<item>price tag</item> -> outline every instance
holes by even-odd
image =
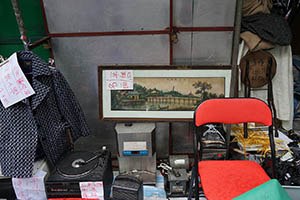
[[[133,70],[107,70],[109,71],[105,71],[105,77],[106,89],[109,90],[132,90],[133,88]]]
[[[47,199],[45,189],[44,183],[44,179],[47,173],[41,170],[35,174],[35,175],[30,178],[12,178],[12,182],[15,193],[16,193],[17,199],[28,200],[33,200],[31,199],[38,200],[45,200]]]
[[[84,198],[91,199],[95,199],[104,200],[103,182],[80,182],[81,197]]]
[[[35,92],[26,78],[19,65],[17,60],[17,56],[15,52],[6,62],[5,60],[6,63],[0,67],[0,99],[4,107],[6,108],[21,101],[26,98],[34,94],[35,94]]]

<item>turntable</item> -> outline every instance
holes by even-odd
[[[103,187],[105,200],[109,198],[112,182],[113,176],[112,172],[111,159],[111,155],[109,151],[105,150],[98,151],[100,152],[95,153],[84,151],[80,151],[68,152],[58,163],[54,170],[50,174],[45,184],[46,188],[47,198],[81,198],[80,182],[96,182],[103,181]]]

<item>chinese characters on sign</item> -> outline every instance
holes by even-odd
[[[92,199],[90,198],[95,198],[100,200],[104,200],[103,182],[80,182],[81,197],[83,198]]]
[[[28,200],[33,200],[31,199],[38,200],[45,200],[47,199],[45,190],[44,181],[45,176],[47,173],[41,170],[39,170],[35,175],[30,178],[12,178],[12,181],[15,193],[16,193],[17,199]]]
[[[15,52],[8,60],[8,62],[0,67],[0,99],[4,107],[6,108],[32,95],[35,93],[30,84],[26,78],[19,65],[17,60],[17,56]]]
[[[133,70],[107,70],[105,76],[106,77],[105,81],[106,85],[106,89],[111,90],[132,90],[133,88]]]

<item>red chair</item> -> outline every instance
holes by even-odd
[[[269,106],[259,99],[251,98],[222,98],[207,100],[200,104],[194,113],[194,124],[195,128],[194,141],[194,163],[192,179],[191,181],[195,181],[195,194],[196,200],[199,200],[199,182],[198,178],[200,175],[200,181],[205,195],[208,200],[230,200],[270,180],[270,178],[259,164],[253,161],[241,160],[210,160],[202,161],[203,145],[201,126],[210,123],[237,124],[241,123],[254,122],[263,124],[269,127],[269,133],[272,161],[272,171],[274,177],[275,171],[275,149],[272,124],[272,114]],[[200,143],[199,160],[198,158],[198,140]],[[229,133],[227,133],[227,140],[229,140]],[[189,199],[191,195],[191,191],[190,189]],[[226,143],[229,147],[229,142]]]

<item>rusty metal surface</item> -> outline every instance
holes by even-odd
[[[12,5],[14,10],[14,12],[18,26],[18,27],[20,34],[21,37],[20,38],[24,45],[25,50],[29,50],[28,43],[28,39],[26,35],[26,31],[24,26],[24,22],[22,17],[18,2],[17,0],[11,0]]]

